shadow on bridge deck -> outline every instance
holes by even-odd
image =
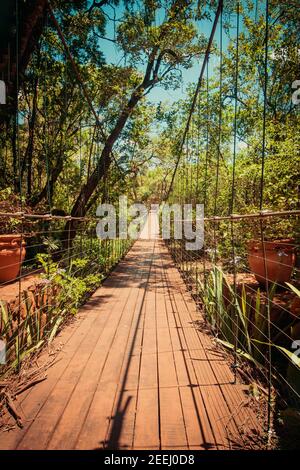
[[[24,420],[24,428],[0,434],[0,448],[5,449],[220,449],[247,447],[248,435],[258,435],[260,427],[254,412],[248,404],[247,386],[233,383],[233,374],[227,359],[214,348],[213,339],[201,328],[202,318],[184,284],[162,240],[138,240],[125,258],[81,310],[73,324],[66,327],[53,343],[56,348],[63,346],[54,365],[49,369],[47,379],[21,395],[17,402],[18,409]],[[48,355],[44,350],[41,361]]]

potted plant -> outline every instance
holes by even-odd
[[[24,261],[26,253],[25,242],[20,234],[7,234],[3,235],[0,235],[0,283],[12,281],[18,276],[22,262]]]
[[[251,270],[259,283],[265,285],[267,280],[273,283],[283,284],[291,279],[292,274],[295,263],[294,239],[278,239],[276,240],[268,240],[264,241],[264,247],[261,241],[257,240],[250,240],[248,244],[248,262]]]
[[[26,252],[24,238],[20,233],[20,227],[21,223],[20,219],[12,217],[3,216],[0,217],[0,283],[12,281],[18,276],[22,262],[24,261]],[[13,194],[11,189],[7,188],[6,190],[2,190],[0,195],[1,199],[0,206],[0,211],[4,213],[13,213],[19,211],[19,199]]]

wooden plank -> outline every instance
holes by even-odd
[[[151,299],[150,295],[149,297],[145,302],[145,312],[144,329],[151,329],[155,328],[155,307],[156,309],[155,302],[155,298],[153,295]]]
[[[184,354],[190,359],[187,363],[188,367],[192,367],[195,376],[197,380],[198,386],[202,386],[218,384],[218,382],[212,371],[211,365],[203,356],[203,350],[192,350]]]
[[[194,446],[203,450],[216,449],[216,445],[213,433],[208,419],[206,410],[201,396],[198,389],[187,387],[180,387],[180,392],[187,436],[189,447]]]
[[[136,347],[136,341],[138,341],[141,347],[143,339],[143,335],[135,336],[140,331],[144,331],[138,326],[143,326],[143,319],[140,317],[144,309],[143,303],[144,295],[140,293],[140,300],[137,304],[136,309],[136,319],[133,323],[132,333],[129,336],[129,342],[122,368],[121,376],[122,380],[119,385],[115,399],[113,414],[106,439],[106,448],[131,449],[133,444],[136,411],[138,383],[139,383],[140,367],[142,349],[140,347],[137,354],[133,355]]]
[[[126,418],[128,427],[133,421],[132,417],[135,404],[131,402],[134,397],[132,390],[129,395],[124,389],[127,385],[127,373],[131,359],[131,354],[133,350],[133,344],[140,319],[143,295],[143,290],[137,286],[140,284],[141,276],[136,287],[132,289],[121,320],[118,326],[116,336],[107,353],[107,359],[102,370],[99,385],[102,389],[108,388],[107,392],[110,397],[110,401],[106,399],[107,407],[107,415],[110,416],[109,422],[95,423],[98,427],[103,426],[106,431],[101,433],[106,437],[105,442],[106,446],[114,445],[120,437],[116,422],[117,422],[120,429],[121,419],[121,415],[124,422]],[[72,429],[72,433],[63,433],[58,431],[59,441],[51,444],[56,448],[62,448],[62,445],[68,448],[72,447],[72,442],[75,446],[77,439],[72,422],[72,407],[70,407],[68,429]],[[134,433],[126,426],[125,434],[127,441],[127,445],[131,445],[128,441],[128,435]],[[89,410],[90,406],[83,416],[89,413],[89,421],[94,420]],[[85,424],[78,425],[77,419],[75,425],[79,432]],[[98,387],[97,383],[99,380],[92,379],[93,388]],[[65,411],[64,418],[60,423],[61,427],[65,428]],[[91,375],[95,368],[92,363],[89,368]],[[94,351],[95,360],[102,350],[98,351]],[[128,410],[130,410],[131,419],[127,419]],[[137,376],[136,370],[130,380]],[[76,401],[79,394],[74,394]],[[135,360],[134,364],[139,367],[139,365]],[[112,442],[110,442],[109,432],[111,435]],[[121,383],[121,390],[117,390]],[[115,402],[118,405],[113,409]],[[122,411],[123,403],[125,411]],[[84,445],[82,438],[81,445]],[[142,276],[145,274],[141,271]]]
[[[128,391],[123,391],[121,395],[120,403],[118,403],[118,407],[113,414],[105,444],[105,448],[110,449],[130,450],[133,446],[134,431],[136,410],[137,392],[136,390],[132,390]]]
[[[133,346],[132,354],[133,356],[138,355],[138,356],[141,354],[143,337],[143,327],[139,327],[135,332],[135,340]],[[139,325],[143,325],[143,321],[141,319],[141,324]]]
[[[233,438],[237,446],[243,446],[244,442],[249,442],[249,438],[253,439],[253,445],[258,444],[257,439],[261,432],[261,425],[256,418],[254,410],[249,405],[248,387],[244,385],[237,384],[233,385],[221,385],[220,388],[223,394],[229,410],[228,418],[234,426],[230,427]]]
[[[224,449],[227,450],[231,449],[231,444],[229,438],[228,431],[226,427],[229,422],[228,415],[228,408],[226,403],[221,392],[220,388],[215,386],[201,387],[201,395],[202,395],[204,404],[208,412],[212,428],[216,441],[217,448],[220,450]]]
[[[190,357],[182,351],[174,351],[174,357],[178,383],[179,386],[187,386],[191,387],[198,386],[197,380],[194,371]]]
[[[164,298],[166,309],[166,316],[167,314],[169,328],[175,328],[177,325],[176,319],[173,308],[170,294],[168,286],[166,279],[166,275],[163,271],[165,290],[164,294]]]
[[[157,388],[147,389],[143,389],[139,388],[136,412],[136,416],[133,449],[160,449],[159,423],[158,396],[158,392]]]
[[[22,417],[25,417],[23,430],[17,429],[15,432],[7,434],[6,437],[0,436],[0,447],[3,441],[4,448],[15,448],[24,436],[35,419],[57,383],[66,370],[71,361],[81,347],[81,345],[92,331],[100,331],[109,318],[109,315],[99,315],[99,312],[91,311],[76,331],[71,341],[64,346],[57,359],[57,363],[47,371],[47,380],[42,382],[33,388],[27,400],[22,401],[20,408]]]
[[[71,397],[73,396],[82,401],[82,409],[78,406],[72,406],[72,402],[69,408],[71,411],[67,413],[67,420],[78,422],[78,428],[80,421],[78,413],[83,411],[88,405],[88,401],[82,399],[81,394],[73,394],[80,379],[83,373],[83,380],[81,380],[83,391],[90,394],[93,387],[94,371],[90,372],[87,365],[92,356],[92,364],[97,363],[97,356],[92,354],[97,344],[100,352],[102,349],[105,357],[116,334],[116,330],[130,294],[132,287],[127,287],[125,298],[116,302],[121,306],[119,315],[112,315],[111,321],[104,326],[99,337],[99,330],[94,327],[78,349],[63,375],[48,398],[34,422],[29,429],[18,447],[22,449],[35,448],[40,449],[52,444],[50,444],[52,436],[60,418],[69,402]],[[63,432],[55,432],[55,439],[68,445],[65,435],[70,427],[65,426],[63,421],[61,428]],[[74,440],[75,430],[69,432]],[[41,438],[39,430],[42,426],[43,430],[43,434]],[[57,410],[55,414],[50,411],[54,409]],[[89,371],[91,375],[91,380],[89,380]],[[65,437],[60,438],[60,434]]]
[[[106,412],[111,408],[111,397],[115,392],[116,384],[106,384],[106,386],[98,387],[95,393],[88,415],[85,420],[84,425],[79,434],[77,441],[75,445],[75,449],[80,450],[89,450],[102,449],[105,447],[107,430],[109,425],[109,421],[111,418],[110,413]]]
[[[158,353],[169,352],[173,350],[173,348],[170,333],[168,326],[167,328],[158,328],[157,331],[157,343]]]
[[[170,328],[170,334],[172,343],[172,347],[174,351],[179,350],[177,351],[187,350],[187,346],[184,335],[182,334],[181,333],[182,328]]]
[[[203,349],[202,348],[198,349],[194,349],[190,350],[191,349],[187,348],[188,356],[189,356],[191,360],[198,361],[198,362],[200,361],[204,362],[209,365],[210,364],[208,360],[207,359],[206,351]]]
[[[179,332],[182,336],[180,337],[184,338],[184,341],[187,347],[190,351],[195,349],[199,350],[203,349],[203,353],[205,358],[206,358],[206,356],[203,348],[197,333],[194,328],[181,328]]]
[[[167,387],[178,386],[178,382],[174,360],[173,352],[165,352],[163,353],[159,353],[158,356],[159,378],[159,387]]]
[[[244,434],[259,431],[256,415],[244,405],[245,395],[240,385],[232,383],[233,375],[227,359],[215,349],[212,337],[207,334],[203,319],[162,241],[139,240],[111,276],[80,312],[78,323],[68,327],[53,345],[65,340],[65,345],[57,363],[48,372],[48,379],[24,394],[19,403],[27,419],[24,429],[0,436],[0,448],[101,449],[225,449],[233,447],[240,443],[240,428],[244,425]]]
[[[233,384],[234,382],[234,374],[232,370],[231,370],[227,361],[218,359],[216,360],[210,361],[211,366],[214,374],[219,384]]]
[[[115,281],[111,282],[112,276],[110,278],[105,280],[101,289],[98,289],[81,309],[73,319],[73,321],[68,324],[68,327],[60,331],[51,344],[51,350],[54,351],[62,350],[65,352],[69,341],[73,338],[72,341],[76,341],[74,337],[76,331],[79,330],[78,334],[85,331],[88,327],[88,323],[94,322],[99,315],[97,311],[99,309],[102,311],[101,320],[105,321],[105,314],[111,313],[112,305],[112,299],[117,289]],[[31,392],[34,390],[30,388],[20,395],[16,403],[17,409]],[[40,354],[39,363],[41,364],[46,363],[49,359],[49,353],[47,349]],[[102,288],[102,295],[104,299],[99,306],[98,300],[95,304],[94,299],[98,299],[98,295]],[[66,357],[66,353],[60,359],[60,364]],[[108,302],[110,302],[110,306],[105,309],[105,305],[107,306]],[[85,315],[86,309],[89,313],[89,316]]]
[[[156,340],[157,342],[156,335],[156,330],[155,325],[154,323],[152,328],[144,328],[143,341],[142,347],[143,353],[144,354],[151,354],[156,353],[157,347]]]
[[[161,297],[157,297],[157,314],[156,318],[157,328],[160,329],[166,329],[170,326],[168,324],[168,320],[165,310],[164,312],[164,307],[162,307],[163,298]]]
[[[140,380],[139,385],[139,389],[152,388],[157,388],[157,354],[155,353],[153,354],[142,354],[141,365]]]
[[[187,439],[181,405],[179,391],[177,387],[171,388],[160,388],[159,391],[160,406],[159,410],[160,414],[161,438],[161,448],[187,447]]]

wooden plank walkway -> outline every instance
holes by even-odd
[[[246,386],[233,383],[233,375],[227,360],[214,349],[212,338],[199,328],[201,316],[185,286],[162,240],[158,238],[154,240],[138,240],[125,258],[80,311],[74,323],[66,327],[53,343],[55,347],[63,345],[56,362],[47,372],[47,379],[18,397],[17,407],[24,421],[24,428],[0,434],[0,449],[227,449],[242,446],[247,434],[258,431],[259,424],[254,413],[247,403]]]

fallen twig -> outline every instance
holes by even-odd
[[[22,393],[28,389],[41,382],[45,380],[46,380],[47,376],[45,375],[46,376],[33,380],[30,382],[26,384],[22,387],[17,389],[15,393],[15,397],[16,396]]]
[[[21,416],[19,415],[15,406],[13,402],[13,400],[9,392],[7,390],[4,395],[5,395],[6,404],[7,408],[12,416],[13,416],[18,426],[21,428],[23,427],[22,420]]]

